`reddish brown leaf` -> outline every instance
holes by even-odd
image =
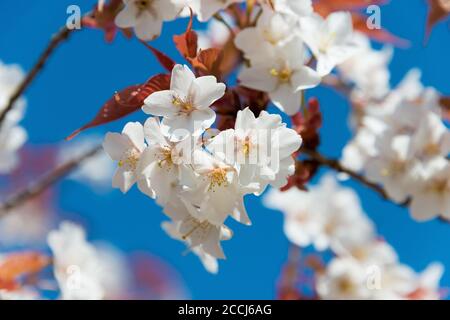
[[[116,16],[123,6],[122,0],[111,0],[107,3],[100,7],[99,5],[95,5],[91,15],[84,16],[82,19],[82,23],[83,27],[98,29],[102,29],[105,33],[105,40],[108,42],[112,42],[116,35],[118,30],[122,31],[126,37],[130,38],[132,34],[129,29],[119,29],[116,25],[114,21]]]
[[[142,41],[142,42],[155,56],[159,62],[167,71],[171,72],[176,63],[175,62],[175,61],[159,50]]]
[[[304,113],[299,112],[292,117],[293,128],[302,136],[303,140],[303,146],[309,149],[315,150],[320,144],[320,139],[319,130],[322,126],[322,114],[320,110],[320,106],[318,100],[315,98],[311,98],[308,103],[308,104],[304,109]]]
[[[105,124],[116,120],[126,116],[138,110],[142,107],[144,100],[151,94],[155,92],[170,89],[170,76],[165,74],[160,74],[151,78],[144,84],[131,86],[125,89],[120,92],[116,92],[113,97],[104,104],[93,120],[70,135],[66,140],[72,139],[82,131],[86,129]]]
[[[51,263],[49,258],[39,253],[33,252],[26,252],[24,253],[20,253],[12,254],[6,257],[7,258],[0,263],[0,289],[2,288],[10,290],[13,288],[17,287],[16,280],[21,276],[35,274],[39,272]]]
[[[448,97],[441,97],[440,100],[440,104],[442,108],[443,112],[443,118],[448,121],[450,121],[450,96],[446,96]]]
[[[445,19],[450,13],[450,1],[448,0],[428,0],[428,7],[429,7],[427,20],[426,31],[426,37],[428,38],[431,33],[433,27],[439,22]]]
[[[355,29],[365,34],[372,39],[384,43],[390,43],[400,47],[406,47],[410,45],[409,41],[396,36],[391,33],[385,29],[369,29],[366,22],[367,18],[365,15],[358,13],[352,13],[353,25]]]
[[[193,20],[193,13],[191,9],[191,15],[189,23],[186,30],[183,34],[179,35],[174,35],[173,40],[177,49],[183,57],[192,59],[197,56],[198,46],[198,36],[196,32],[192,30]]]
[[[347,10],[358,10],[366,8],[370,5],[380,5],[384,4],[388,2],[387,0],[317,0],[313,2],[314,10],[323,16],[327,16],[331,12]]]
[[[221,76],[220,68],[223,55],[221,50],[217,48],[210,48],[205,50],[200,51],[196,57],[192,59],[188,59],[191,64],[196,70],[200,76],[213,75],[220,80]]]

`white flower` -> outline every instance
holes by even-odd
[[[318,186],[312,188],[307,192],[292,188],[285,192],[271,190],[265,200],[265,204],[270,208],[282,210],[285,215],[284,231],[289,240],[298,246],[305,247],[312,245],[318,250],[324,250],[330,248],[341,253],[343,247],[350,243],[365,243],[374,238],[374,229],[372,224],[363,213],[356,195],[351,189],[343,188],[338,185],[333,177],[327,175]]]
[[[61,223],[59,229],[50,232],[47,239],[48,244],[53,254],[54,275],[59,285],[61,292],[61,299],[68,300],[94,300],[118,298],[125,293],[128,279],[128,271],[124,259],[119,252],[111,247],[104,244],[95,246],[87,242],[85,232],[81,226],[66,221]]]
[[[279,45],[293,37],[296,33],[292,31],[296,29],[296,20],[276,12],[264,6],[263,12],[259,19],[255,27],[247,27],[238,33],[235,39],[235,44],[237,48],[244,52],[246,58],[250,60],[254,57],[259,55],[261,51],[264,46],[274,46]]]
[[[18,158],[17,151],[23,146],[27,139],[27,134],[24,128],[17,125],[20,120],[22,119],[26,103],[25,99],[19,98],[15,103],[12,109],[7,114],[0,127],[0,174],[9,173],[18,166]],[[7,105],[11,96],[24,77],[24,72],[18,65],[5,65],[0,60],[0,112],[2,112]]]
[[[114,174],[115,166],[106,152],[99,152],[95,156],[84,162],[69,176],[69,178],[79,182],[90,184],[95,190],[100,192],[105,190],[108,185],[109,188],[111,176]],[[81,137],[75,141],[62,145],[57,156],[59,163],[64,163],[80,156],[91,149],[100,141],[100,137],[96,136],[90,136],[85,138]]]
[[[412,155],[421,160],[426,161],[440,156],[445,157],[450,154],[450,131],[439,116],[432,112],[428,112],[421,120],[417,129],[412,138],[411,151]]]
[[[439,285],[441,279],[444,271],[443,265],[439,263],[431,263],[423,272],[416,276],[416,287],[413,292],[409,293],[408,298],[414,300],[440,300],[441,296]]]
[[[444,158],[438,158],[425,164],[417,166],[414,171],[418,176],[418,181],[413,187],[412,194],[412,198],[410,206],[410,210],[413,218],[419,221],[423,221],[431,219],[438,216],[442,216],[446,219],[450,219],[450,165],[448,160]]]
[[[145,101],[145,105],[142,110],[149,114],[163,117],[162,124],[163,128],[177,139],[183,139],[190,134],[198,137],[205,129],[210,127],[215,121],[215,112],[209,107],[224,95],[226,87],[223,83],[217,83],[215,76],[206,76],[197,78],[187,66],[176,65],[172,72],[171,83],[170,90],[161,91],[151,94]]]
[[[262,91],[267,92],[273,103],[280,109],[289,115],[293,115],[300,109],[301,105],[302,90],[308,89],[317,86],[321,80],[320,76],[313,70],[305,65],[306,56],[302,41],[298,37],[294,37],[280,46],[274,47],[263,48],[258,56],[252,58],[251,67],[243,69],[238,77],[242,85],[249,88]]]
[[[6,173],[10,172],[17,166],[19,159],[17,152],[24,144],[27,139],[27,133],[24,128],[19,126],[15,126],[8,128],[8,123],[2,123],[6,127],[0,128],[0,173]]]
[[[191,215],[182,201],[174,201],[165,208],[165,213],[174,220],[172,222],[163,222],[162,227],[173,239],[184,241],[189,249],[198,256],[204,265],[206,270],[212,273],[218,273],[218,267],[217,259],[226,259],[220,244],[221,241],[231,239],[233,232],[224,225],[220,226],[216,226],[210,223],[206,220],[201,221]]]
[[[386,96],[390,89],[390,83],[389,85],[390,75],[388,65],[392,58],[393,50],[392,46],[386,46],[380,50],[374,50],[371,46],[369,38],[365,35],[355,31],[354,38],[355,45],[357,46],[355,54],[338,66],[340,72],[345,79],[355,83],[355,88],[352,93],[352,99],[366,100],[375,99],[381,99]]]
[[[44,241],[45,237],[51,226],[51,221],[53,217],[53,213],[50,208],[43,203],[42,199],[37,198],[36,200],[27,202],[17,207],[12,210],[0,220],[0,247],[5,247],[28,246],[41,244]]]
[[[160,35],[163,23],[165,21],[173,20],[177,15],[181,9],[181,8],[175,5],[172,0],[123,0],[125,7],[116,17],[115,22],[118,27],[123,28],[134,28],[137,37],[145,41],[152,40]]]
[[[343,300],[366,299],[370,298],[371,293],[367,286],[367,273],[365,268],[355,260],[351,258],[334,258],[328,266],[324,274],[319,276],[317,280],[316,287],[317,292],[322,299],[331,300]]]
[[[137,182],[140,190],[149,196],[153,196],[153,193],[149,189],[146,180],[140,176],[137,170],[142,152],[143,152],[146,146],[144,136],[143,126],[140,123],[137,122],[133,123],[128,123],[124,128],[122,134],[114,133],[108,133],[105,138],[103,145],[105,150],[114,161],[118,161],[118,167],[113,179],[113,187],[121,188],[119,189],[125,193]]]
[[[312,1],[310,0],[270,0],[270,1],[274,8],[277,13],[281,13],[298,17],[308,16],[313,12]],[[259,0],[263,3],[268,3],[268,0]]]
[[[276,188],[280,188],[286,185],[288,176],[292,175],[295,170],[295,161],[293,157],[293,153],[299,150],[302,140],[298,133],[293,130],[286,127],[279,115],[275,115],[262,111],[259,117],[255,118],[253,112],[248,108],[238,112],[236,120],[235,129],[222,132],[218,135],[207,145],[207,149],[211,151],[218,156],[223,154],[228,163],[235,163],[239,176],[239,183],[244,186],[252,184],[258,184],[258,194],[262,193],[269,183]]]
[[[50,232],[48,236],[48,242],[53,254],[54,273],[61,290],[61,298],[65,300],[77,300],[81,299],[92,300],[104,299],[106,293],[102,287],[100,280],[101,271],[101,262],[98,258],[95,248],[86,241],[86,237],[83,229],[77,225],[67,222],[61,224],[60,229]]]
[[[317,72],[323,76],[329,74],[334,67],[342,63],[355,53],[355,46],[352,41],[353,31],[352,19],[350,13],[346,12],[333,12],[324,20],[320,15],[316,14],[306,17],[301,20],[301,35],[304,40],[313,53],[317,60]]]
[[[378,155],[368,160],[365,166],[367,176],[371,181],[381,183],[384,187],[390,198],[397,202],[405,201],[408,195],[411,181],[409,173],[414,163],[409,151],[411,143],[411,138],[407,135],[403,135],[391,137],[388,133],[384,138],[377,141]]]
[[[244,206],[243,195],[256,191],[250,187],[241,187],[238,183],[238,178],[235,168],[210,154],[201,150],[195,150],[193,154],[193,166],[196,176],[194,181],[185,180],[180,182],[186,187],[180,195],[188,205],[188,209],[194,217],[201,221],[206,220],[217,226],[221,226],[229,215],[241,222],[247,224],[251,224]]]
[[[158,204],[164,206],[175,197],[180,187],[178,180],[184,170],[189,170],[188,165],[190,160],[192,144],[189,143],[190,139],[177,143],[171,142],[167,136],[162,131],[160,123],[157,118],[149,118],[144,125],[145,136],[149,144],[143,153],[137,170],[146,180],[149,187],[152,191],[157,200]]]
[[[244,2],[246,0],[187,0],[187,5],[191,7],[194,13],[196,14],[199,21],[203,22],[207,21],[212,18],[215,14],[231,5],[231,4]]]

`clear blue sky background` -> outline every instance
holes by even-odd
[[[58,204],[63,211],[77,213],[86,224],[91,238],[108,240],[126,252],[146,251],[162,258],[178,270],[194,298],[254,298],[269,299],[275,297],[275,283],[287,255],[288,243],[282,231],[282,214],[264,208],[259,198],[249,197],[246,203],[254,225],[250,228],[230,222],[235,234],[234,238],[223,245],[229,259],[221,264],[221,272],[215,276],[207,274],[193,255],[182,256],[183,245],[168,238],[159,227],[163,217],[160,209],[150,200],[135,190],[124,196],[116,189],[100,197],[86,186],[67,181],[61,183]],[[113,44],[106,44],[100,31],[85,30],[76,34],[58,50],[42,73],[27,93],[28,109],[24,123],[30,135],[29,144],[42,145],[59,143],[74,129],[91,119],[105,100],[115,91],[128,85],[138,83],[159,72],[161,68],[147,50],[135,40],[126,40],[120,35]],[[396,34],[411,41],[412,46],[406,50],[398,49],[391,65],[392,83],[396,84],[411,67],[422,68],[424,83],[449,94],[450,48],[448,25],[442,24],[436,27],[427,47],[422,46],[426,13],[425,0],[395,0],[382,9],[382,24]],[[418,270],[424,269],[429,262],[442,261],[447,269],[442,282],[443,286],[450,287],[450,225],[435,221],[421,224],[412,221],[406,210],[381,200],[378,195],[352,182],[348,182],[360,195],[365,210],[375,222],[380,234],[396,248],[402,261]],[[17,0],[13,1],[0,1],[0,59],[7,63],[19,63],[28,71],[50,37],[66,20],[66,7],[71,4],[78,4],[84,12],[90,10],[95,1],[81,0]],[[310,93],[320,97],[325,116],[322,152],[336,158],[351,135],[347,127],[348,104],[335,93],[325,89],[319,89]],[[178,21],[165,25],[162,37],[153,44],[181,62],[170,40],[173,33],[181,33],[187,21]],[[108,131],[120,131],[127,120],[123,120],[91,131],[103,134]],[[144,120],[144,115],[139,113],[127,119]]]

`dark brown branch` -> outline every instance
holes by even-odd
[[[50,187],[69,174],[79,166],[83,162],[93,157],[103,148],[99,145],[79,156],[59,166],[39,179],[39,180],[31,184],[23,190],[13,195],[0,204],[0,218],[8,214],[9,211],[18,206],[40,195]]]
[[[318,162],[320,165],[328,167],[338,172],[347,174],[354,180],[371,189],[378,193],[383,199],[387,200],[391,200],[385,190],[379,185],[375,183],[369,182],[366,178],[351,170],[342,166],[338,160],[332,159],[327,158],[318,152],[316,151],[305,148],[302,148],[301,151],[304,154],[308,156],[313,160]],[[406,204],[401,205],[407,205]]]
[[[7,115],[9,111],[11,111],[15,103],[20,96],[22,96],[40,72],[44,67],[46,63],[49,58],[54,52],[57,47],[63,42],[68,39],[71,34],[78,29],[69,29],[64,25],[57,33],[53,35],[50,41],[44,51],[43,51],[35,64],[22,81],[17,88],[10,98],[5,108],[0,113],[0,126],[1,126]],[[93,13],[87,13],[85,16],[91,15]]]

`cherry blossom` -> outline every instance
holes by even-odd
[[[27,133],[25,129],[17,124],[22,120],[26,103],[25,98],[20,98],[15,103],[12,110],[7,114],[5,120],[0,126],[0,174],[8,173],[15,169],[19,161],[17,151],[23,146],[27,139]],[[0,60],[0,112],[2,112],[6,106],[10,97],[24,77],[24,73],[20,67],[16,65],[5,65]]]
[[[295,162],[292,156],[294,152],[298,151],[301,145],[302,139],[295,131],[286,127],[279,115],[270,114],[263,110],[257,119],[248,107],[247,108],[237,113],[235,129],[224,131],[217,135],[208,146],[208,150],[210,150],[217,154],[223,153],[228,162],[236,162],[239,178],[239,183],[244,186],[256,183],[259,185],[258,194],[262,193],[268,184],[280,188],[287,184],[287,178],[294,173],[295,167]],[[231,148],[231,152],[227,151]]]
[[[306,43],[314,55],[317,60],[317,72],[323,76],[329,74],[335,66],[339,65],[352,56],[355,52],[355,46],[353,42],[353,30],[351,17],[350,13],[344,12],[336,12],[330,14],[325,20],[320,16],[316,14],[306,17],[301,20],[301,34],[302,38]]]
[[[313,70],[305,65],[306,61],[306,53],[302,41],[297,37],[295,37],[281,45],[274,48],[262,48],[258,56],[251,60],[251,66],[242,70],[239,76],[242,85],[252,89],[263,91],[268,93],[271,100],[282,111],[289,115],[295,114],[301,108],[301,103],[302,91],[317,86],[321,80],[320,76]]]
[[[145,101],[145,105],[142,110],[148,114],[150,114],[163,117],[162,124],[163,129],[172,135],[177,140],[183,139],[190,134],[198,136],[206,129],[210,127],[215,121],[215,112],[210,108],[212,104],[223,96],[225,92],[225,85],[222,83],[217,83],[217,79],[213,76],[206,76],[197,78],[187,66],[176,65],[172,72],[171,85],[170,90],[161,91],[151,94]]]
[[[125,7],[116,17],[115,22],[119,28],[134,28],[137,37],[145,41],[152,40],[160,35],[162,28],[163,22],[173,20],[179,12],[181,8],[175,5],[175,3],[171,0],[123,0]]]
[[[353,242],[357,243],[374,236],[374,232],[372,224],[363,213],[356,195],[352,190],[340,187],[332,176],[326,176],[317,187],[313,187],[307,192],[293,189],[283,192],[273,190],[266,196],[265,203],[267,207],[283,211],[285,218],[284,231],[289,240],[299,246],[304,247],[312,245],[318,250],[324,250],[330,248],[339,250],[347,242]]]
[[[207,21],[212,18],[215,14],[231,5],[231,4],[244,2],[246,0],[185,0],[187,6],[191,7],[194,13],[196,14],[199,21],[203,22]]]
[[[139,175],[137,171],[141,155],[146,146],[143,126],[139,123],[128,123],[123,129],[122,134],[114,133],[108,133],[105,138],[103,145],[105,150],[113,160],[118,162],[118,167],[113,179],[113,187],[119,188],[124,194],[137,182],[141,191],[153,197],[153,193],[149,188],[145,180]]]

